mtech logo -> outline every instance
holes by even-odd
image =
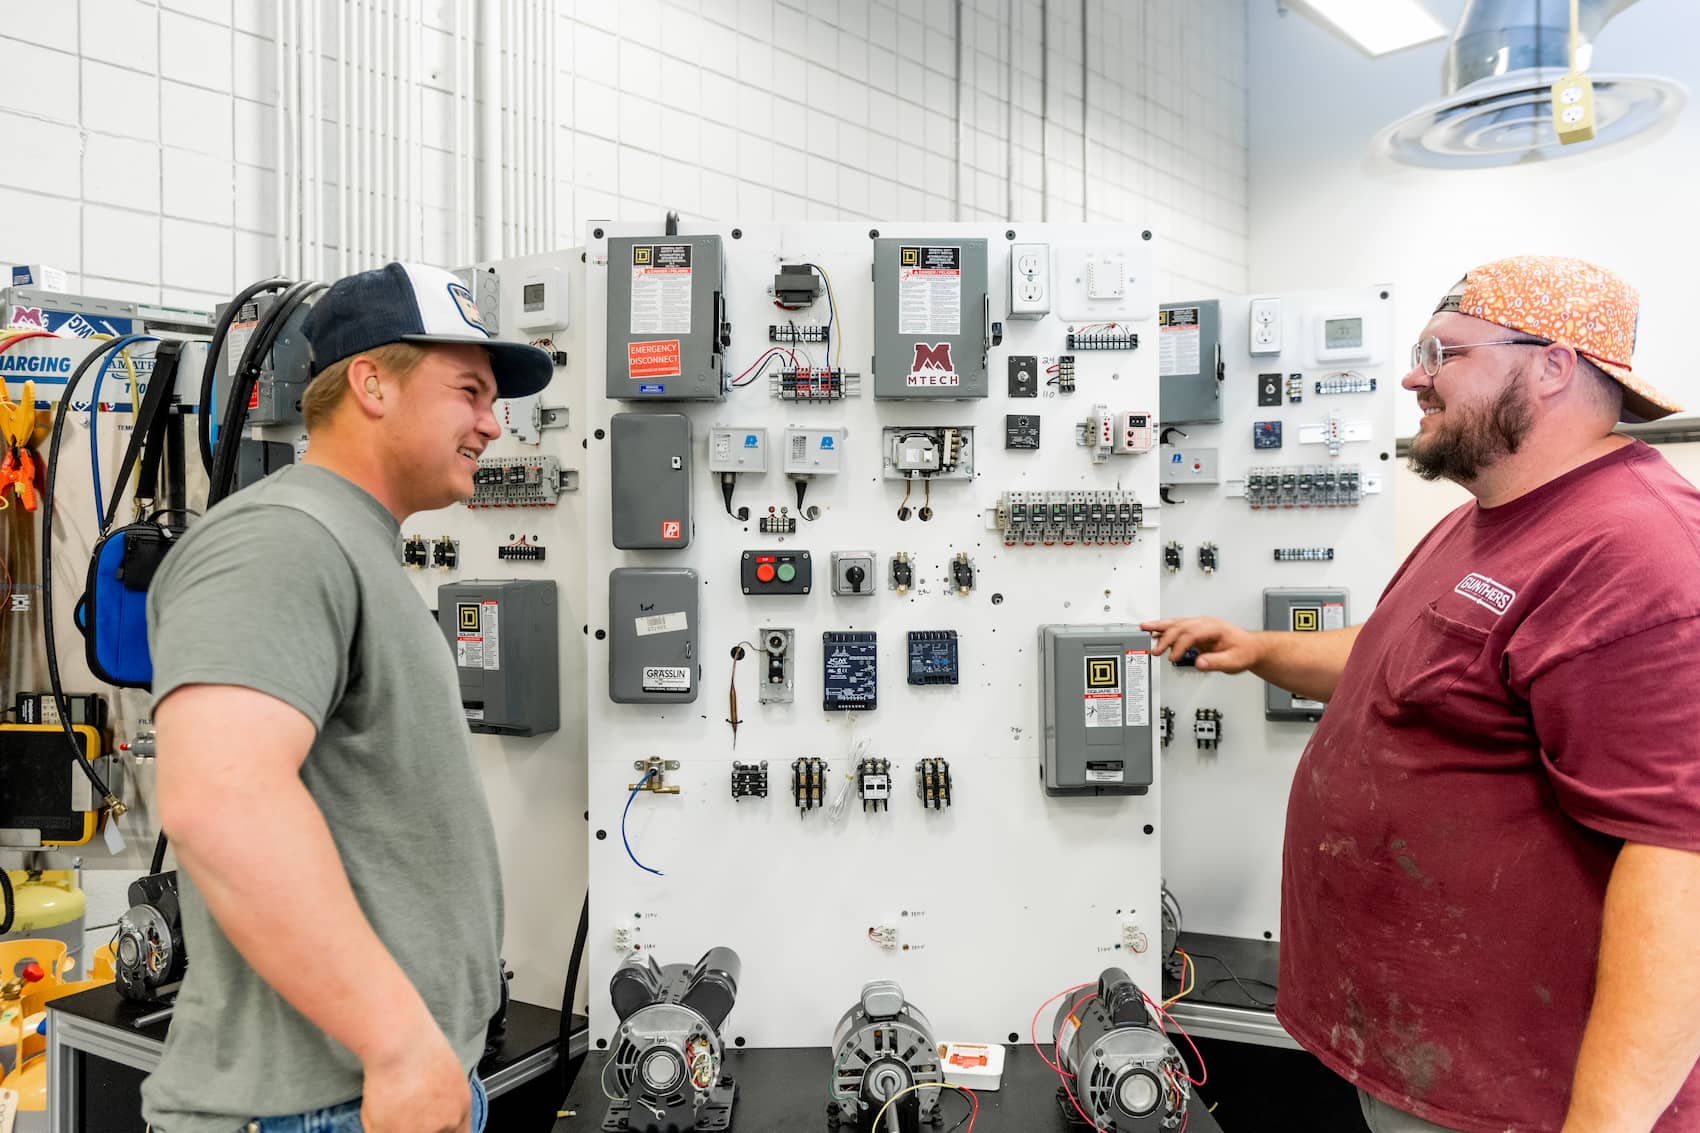
[[[931,344],[916,342],[914,346],[914,360],[910,372],[906,377],[906,385],[911,388],[936,386],[941,387],[960,385],[960,381],[952,362],[949,342]]]

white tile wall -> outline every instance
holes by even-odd
[[[1243,291],[1247,285],[1247,0],[1049,0],[1048,54],[1041,56],[1041,0],[964,0],[958,86],[955,0],[559,0],[559,242],[576,243],[591,218],[656,216],[670,207],[697,218],[1001,220],[1035,218],[1147,222],[1157,231],[1170,291]],[[0,127],[31,160],[0,163],[0,206],[42,222],[0,227],[0,261],[46,261],[81,276],[172,294],[219,293],[276,269],[275,62],[271,41],[275,0],[68,0],[31,6],[0,30],[0,71],[9,77]],[[425,247],[453,255],[452,30],[462,0],[419,0],[426,25],[419,54],[425,151],[419,161]],[[336,68],[326,64],[326,117],[336,119]],[[323,211],[325,243],[335,248],[335,200]],[[324,34],[334,46],[336,5],[328,3]],[[1091,71],[1082,75],[1083,16]],[[960,98],[963,145],[957,154],[956,106]]]

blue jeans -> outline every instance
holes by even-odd
[[[349,1102],[303,1114],[261,1118],[248,1123],[240,1133],[363,1133],[360,1111],[361,1103],[360,1098]],[[471,1133],[483,1133],[487,1121],[488,1099],[481,1082],[475,1073],[471,1078]]]

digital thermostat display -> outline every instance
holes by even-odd
[[[1364,321],[1362,317],[1328,318],[1324,324],[1324,347],[1331,350],[1361,348],[1364,343]]]

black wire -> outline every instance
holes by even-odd
[[[126,341],[123,336],[100,344],[86,356],[67,380],[56,410],[49,442],[45,487],[42,503],[41,551],[42,559],[41,581],[43,632],[50,687],[59,716],[63,734],[77,765],[104,802],[113,798],[110,789],[95,770],[78,741],[60,673],[53,624],[54,606],[52,596],[52,524],[59,449],[76,385],[96,361]]]
[[[15,902],[15,893],[7,870],[0,867],[0,906],[4,907],[0,914],[0,936],[10,932],[14,922]]]
[[[213,469],[209,479],[208,508],[226,497],[233,491],[243,423],[246,417],[249,399],[257,383],[260,363],[297,308],[310,297],[329,286],[315,281],[303,281],[289,287],[256,328],[245,348],[239,365],[231,378],[225,414],[220,426],[219,442],[214,452]]]
[[[572,1010],[587,940],[589,916],[589,896],[587,888],[567,970],[560,1013],[558,1061],[561,1071],[559,1087],[560,1099],[557,1109],[565,1108],[565,1103],[588,1053],[582,1054],[575,1058],[569,1058],[570,1040],[572,1029]]]
[[[829,306],[828,319],[823,346],[826,356],[827,370],[831,371],[833,367],[831,346],[832,328],[836,320],[835,305],[829,280],[823,269],[811,262],[805,262],[803,265],[821,276],[823,287],[826,292]]]
[[[159,874],[163,869],[168,840],[163,827],[158,836],[149,869],[150,875]]]
[[[1257,1006],[1267,1009],[1273,1009],[1276,1004],[1272,1001],[1265,1001],[1252,994],[1246,983],[1257,984],[1278,992],[1277,985],[1269,981],[1250,976],[1242,978],[1234,973],[1228,964],[1218,956],[1185,949],[1186,953],[1195,961],[1200,958],[1215,961],[1227,975],[1207,982],[1197,990],[1199,994],[1217,985],[1232,982],[1239,987],[1241,994]]]
[[[953,1133],[967,1122],[974,1112],[974,1104],[971,1098],[957,1090],[945,1091],[960,1098],[968,1108],[961,1118],[956,1121],[945,1133]]]
[[[251,284],[236,295],[227,306],[214,328],[202,374],[198,404],[197,437],[204,470],[210,476],[213,466],[213,449],[211,435],[212,404],[217,365],[234,318],[245,304],[263,292],[280,290],[292,284],[279,276]]]

